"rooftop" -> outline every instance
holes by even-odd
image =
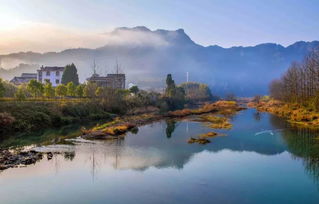
[[[35,73],[23,73],[22,72],[21,77],[28,78],[36,78],[37,76],[37,74]]]
[[[43,66],[37,71],[64,71],[65,67],[61,67],[53,66],[51,67],[47,66],[43,67]]]

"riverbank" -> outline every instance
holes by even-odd
[[[310,108],[303,107],[302,105],[298,104],[294,104],[286,103],[276,100],[271,99],[271,100],[256,102],[252,102],[248,103],[248,107],[256,108],[258,111],[263,112],[268,112],[277,116],[285,118],[293,125],[300,127],[304,127],[308,128],[317,129],[319,128],[319,113]]]
[[[0,131],[3,135],[22,132],[29,132],[47,128],[59,127],[84,121],[105,120],[110,120],[115,116],[109,113],[101,104],[94,101],[83,100],[83,101],[35,101],[18,101],[0,102]]]

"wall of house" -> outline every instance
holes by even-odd
[[[50,71],[49,70],[50,74],[51,75],[47,76],[47,72],[45,71],[41,71],[42,73],[42,78],[41,82],[44,83],[47,81],[45,80],[49,80],[49,82],[53,85],[51,86],[55,87],[62,83],[61,82],[63,72],[61,71],[59,71],[59,75],[57,77],[56,72],[57,71]],[[57,82],[58,79],[58,84]]]

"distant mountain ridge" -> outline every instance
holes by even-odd
[[[164,80],[167,73],[172,73],[177,82],[180,83],[186,80],[186,72],[189,72],[190,80],[206,83],[212,88],[213,92],[220,94],[234,93],[241,96],[250,96],[256,94],[266,94],[269,82],[273,79],[279,77],[287,68],[292,61],[301,61],[305,55],[315,48],[319,47],[319,41],[306,42],[300,41],[286,47],[273,43],[265,43],[254,46],[243,47],[241,46],[226,48],[215,45],[205,47],[195,43],[182,29],[171,31],[161,29],[153,31],[143,26],[133,27],[135,28],[120,27],[109,33],[105,33],[110,40],[105,45],[95,49],[80,48],[74,49],[69,49],[59,52],[40,53],[28,52],[14,53],[6,55],[0,55],[0,62],[3,67],[16,69],[6,70],[0,69],[0,77],[10,80],[14,75],[19,75],[23,72],[34,72],[40,65],[54,66],[52,65],[63,66],[71,63],[75,63],[79,70],[80,80],[84,81],[92,72],[93,60],[98,66],[98,72],[103,75],[107,73],[113,72],[116,61],[121,65],[122,69],[127,75],[127,83],[132,82],[144,88],[160,88],[164,87]]]

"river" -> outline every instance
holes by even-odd
[[[71,139],[66,143],[35,147],[39,151],[61,151],[65,153],[55,154],[51,160],[45,158],[35,164],[25,167],[8,169],[0,172],[0,203],[140,203],[273,203],[319,203],[319,142],[317,138],[318,132],[302,129],[296,129],[289,126],[284,120],[267,113],[259,113],[252,109],[247,109],[230,118],[234,127],[230,130],[215,130],[226,135],[209,139],[211,143],[204,145],[187,143],[188,139],[202,133],[213,131],[201,123],[190,120],[169,121],[161,121],[140,127],[138,132],[128,133],[124,140],[108,141],[88,141],[80,139]]]

